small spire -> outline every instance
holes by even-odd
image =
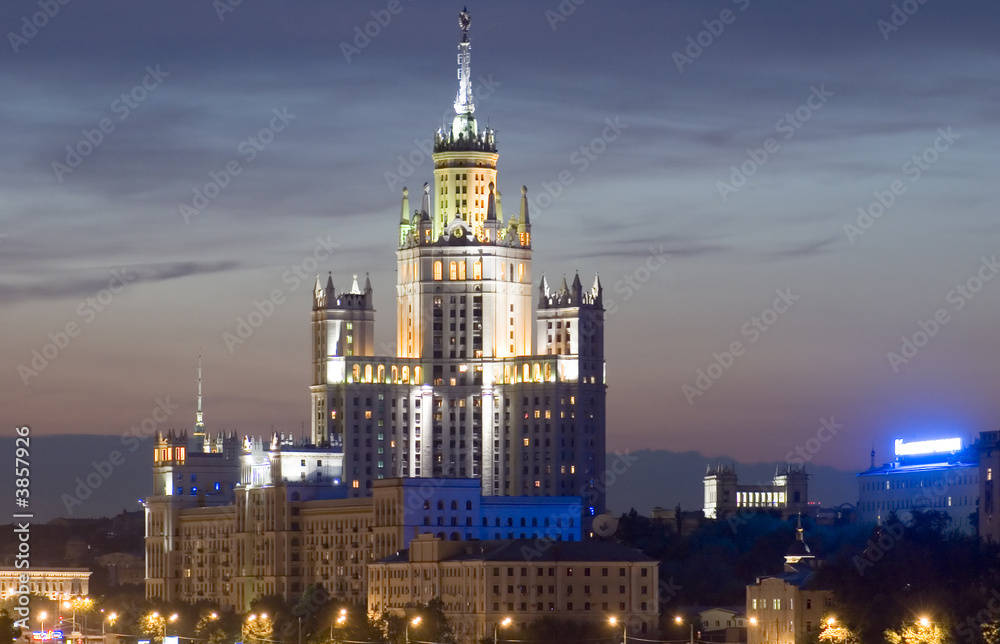
[[[423,192],[421,208],[421,219],[429,219],[430,205],[430,199],[429,192],[430,190],[429,183],[425,182],[423,186]]]
[[[199,353],[198,360],[198,388],[197,405],[196,418],[195,435],[204,435],[203,409],[202,406],[202,357]]]
[[[495,184],[491,181],[488,185],[489,194],[487,208],[486,221],[497,221],[497,202],[495,194]]]
[[[522,196],[521,199],[520,212],[518,220],[518,232],[527,232],[527,227],[530,226],[529,212],[527,194],[527,186],[522,186],[521,192]]]
[[[405,225],[409,224],[409,211],[408,188],[403,186],[402,194],[400,225]]]
[[[562,280],[560,287],[560,291],[561,293],[565,293],[569,291],[569,288],[566,279],[565,275],[563,275]]]
[[[366,271],[366,275],[364,291],[366,294],[370,294],[372,292],[372,288],[369,275]]]
[[[597,295],[601,293],[603,289],[599,278],[599,274],[595,274],[595,279],[593,287],[594,294]]]
[[[352,279],[353,279],[351,288],[350,293],[353,294],[363,294],[358,283],[358,275],[353,273]]]
[[[498,222],[503,223],[503,216],[501,202],[501,194],[497,186],[495,193],[496,197],[496,218]]]
[[[328,271],[328,278],[326,286],[327,296],[332,298],[334,291],[334,285],[332,279],[332,271]],[[317,278],[318,280],[318,275]]]

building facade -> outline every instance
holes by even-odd
[[[774,477],[770,483],[753,485],[739,485],[735,467],[719,464],[715,466],[708,466],[704,481],[704,517],[711,519],[719,519],[738,512],[773,509],[780,510],[784,518],[809,512],[808,495],[808,478],[803,466],[789,464],[778,466]]]
[[[980,496],[980,471],[979,452],[975,446],[965,449],[960,438],[934,440],[908,443],[899,438],[895,442],[896,459],[876,468],[873,450],[871,468],[857,475],[859,490],[858,518],[862,521],[881,524],[889,514],[895,512],[903,521],[908,520],[913,510],[936,510],[948,514],[952,520],[951,526],[967,532],[975,532],[978,528],[974,518]]]
[[[85,596],[89,594],[89,579],[92,573],[88,568],[68,568],[34,567],[27,569],[10,567],[0,567],[0,596],[6,598],[20,593],[19,579],[21,575],[27,574],[29,578],[29,592],[53,600],[67,599],[77,596]]]
[[[244,611],[256,597],[277,594],[294,601],[310,585],[322,586],[330,597],[358,604],[366,600],[366,565],[407,546],[410,540],[423,533],[451,540],[510,538],[543,538],[558,542],[576,542],[582,538],[581,501],[579,497],[483,497],[479,479],[394,478],[376,481],[371,497],[350,497],[344,485],[336,483],[337,468],[326,459],[329,449],[294,445],[289,437],[275,436],[268,446],[247,438],[235,469],[242,476],[229,495],[229,502],[217,503],[212,494],[177,493],[177,486],[154,486],[154,495],[146,500],[146,597],[157,600],[207,600]],[[211,478],[190,478],[213,470],[197,463],[187,467],[192,453],[160,452],[177,437],[158,436],[154,450],[174,461],[158,461],[154,476],[157,481],[212,482]]]
[[[431,535],[422,535],[410,542],[408,548],[368,566],[368,611],[375,616],[384,611],[403,616],[409,607],[438,598],[459,642],[470,644],[491,636],[507,617],[518,626],[546,617],[606,624],[612,616],[626,625],[631,636],[653,633],[658,619],[658,562],[637,551],[615,544],[591,541],[562,543],[536,539],[474,542],[444,541]]]
[[[433,182],[424,185],[419,207],[411,211],[408,190],[403,189],[396,253],[396,355],[377,356],[374,349],[374,311],[370,281],[337,291],[331,277],[315,283],[312,319],[312,443],[343,453],[344,480],[352,497],[370,495],[377,479],[397,477],[466,477],[480,479],[483,496],[581,496],[591,517],[604,511],[604,488],[596,484],[605,467],[605,384],[603,291],[599,280],[584,288],[579,276],[554,288],[542,277],[536,292],[532,285],[532,231],[526,188],[521,188],[519,209],[505,220],[499,190],[495,131],[478,125],[472,91],[468,14],[463,12],[455,116],[449,128],[435,132]],[[532,301],[538,305],[536,328],[532,323]]]
[[[804,644],[815,640],[816,635],[821,629],[822,620],[833,611],[834,604],[833,591],[826,589],[818,588],[815,583],[816,560],[803,538],[803,531],[800,522],[796,537],[785,559],[785,569],[781,574],[758,578],[754,584],[748,586],[746,595],[747,637],[748,644]]]

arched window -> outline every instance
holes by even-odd
[[[425,510],[429,510],[431,509],[431,505],[429,500],[425,500],[424,503],[424,508]]]
[[[473,506],[471,500],[466,502],[466,509],[467,511],[471,511],[473,508]]]
[[[382,383],[385,379],[385,365],[378,365],[377,370],[377,382]]]
[[[518,266],[518,281],[522,283],[524,276],[524,263],[519,263]]]
[[[473,280],[482,280],[482,260],[476,260],[473,265]]]
[[[414,366],[414,377],[413,379],[415,384],[419,384],[422,382],[421,373],[421,366]]]
[[[482,522],[483,527],[488,527],[488,519],[487,517],[483,517]]]
[[[360,365],[356,364],[353,367],[352,372],[353,378],[353,382],[360,382]]]
[[[455,541],[461,540],[460,539],[460,534],[457,532],[452,532],[451,535],[450,540]]]
[[[402,382],[406,384],[410,383],[409,382],[409,367],[407,366],[403,366],[402,369]]]
[[[434,276],[434,280],[438,281],[442,280],[442,262],[438,260],[434,262],[434,268],[433,266]]]
[[[530,382],[530,365],[526,363],[523,366],[523,382]]]
[[[458,280],[458,273],[457,262],[451,261],[449,264],[449,279],[453,281]]]
[[[439,500],[437,503],[437,509],[440,510],[444,510],[444,502]]]
[[[466,263],[464,260],[458,263],[458,280],[466,280],[466,272],[467,268]]]
[[[365,365],[365,382],[371,382],[372,380],[372,365],[368,364],[369,365]]]
[[[451,510],[458,510],[458,505],[457,501],[453,500],[452,502],[451,500]]]
[[[506,263],[501,261],[500,265],[500,269],[498,273],[498,279],[503,280],[506,274]]]
[[[550,363],[546,363],[545,366],[545,380],[547,381],[551,379],[552,373],[552,368]]]
[[[542,377],[541,372],[540,363],[534,363],[534,378],[535,382],[541,382]]]
[[[398,370],[397,366],[393,365],[391,368],[391,373],[390,371],[392,383],[393,382],[397,382],[398,378]]]

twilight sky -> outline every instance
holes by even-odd
[[[799,446],[813,462],[849,469],[866,468],[872,443],[886,461],[893,437],[970,436],[1000,421],[1000,349],[995,336],[1000,304],[997,162],[1000,145],[1000,7],[991,2],[584,2],[469,2],[478,118],[497,130],[504,209],[514,213],[522,183],[533,200],[534,278],[600,274],[607,293],[608,448],[690,450],[747,461],[783,460]],[[179,405],[159,427],[190,427],[194,417],[197,355],[203,353],[206,422],[211,429],[295,431],[308,422],[310,286],[295,274],[332,271],[338,289],[368,271],[375,289],[380,353],[393,352],[396,223],[402,184],[416,193],[433,172],[420,144],[453,112],[458,2],[241,2],[19,0],[2,3],[0,125],[0,405],[3,436],[25,423],[37,434],[121,434],[151,416],[159,401]],[[243,343],[227,346],[223,338],[276,290],[274,311]]]

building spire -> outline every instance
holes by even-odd
[[[202,371],[201,356],[199,353],[198,360],[198,390],[197,399],[196,422],[193,434],[196,440],[200,441],[201,445],[196,445],[196,449],[208,451],[203,417],[202,396]]]
[[[468,31],[471,24],[471,17],[466,7],[459,13],[459,24],[462,31],[462,39],[458,47],[458,73],[459,87],[454,106],[457,115],[470,115],[474,113],[475,109],[473,96],[470,61],[471,57],[470,51],[471,44],[468,38]]]

